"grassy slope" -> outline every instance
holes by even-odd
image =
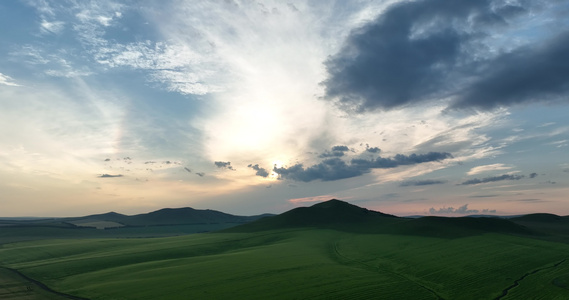
[[[297,229],[251,233],[222,233],[151,239],[105,240],[62,240],[38,241],[4,245],[0,249],[0,264],[17,269],[59,291],[93,299],[260,299],[277,298],[284,299],[305,298],[368,299],[372,297],[386,299],[412,298],[417,299],[489,299],[499,297],[502,291],[526,273],[543,269],[524,278],[518,287],[511,289],[505,299],[534,292],[537,286],[541,296],[550,299],[567,296],[569,291],[562,287],[569,273],[569,261],[554,268],[547,268],[569,257],[569,245],[494,233],[452,239],[382,234],[367,234],[325,229]]]
[[[0,227],[0,245],[5,244],[24,241],[32,241],[46,239],[55,239],[102,238],[143,238],[175,236],[219,230],[235,226],[237,224],[231,223],[219,223],[217,224],[199,224],[177,225],[152,226],[144,227],[123,227],[103,230],[93,228],[42,226],[26,226]]]
[[[35,284],[30,282],[16,273],[0,267],[0,299],[7,300],[68,300],[68,298],[43,290]]]

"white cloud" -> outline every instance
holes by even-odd
[[[494,164],[479,166],[472,168],[471,169],[471,170],[467,172],[467,175],[473,175],[486,172],[501,170],[509,170],[513,168],[514,167],[503,165],[505,164]]]
[[[56,21],[50,22],[46,20],[42,20],[41,24],[40,25],[40,30],[44,33],[52,33],[56,34],[62,31],[64,28],[65,23],[61,21]]]
[[[0,74],[0,85],[15,86],[22,86],[16,83],[12,81],[14,80],[9,76],[5,75],[1,73]]]

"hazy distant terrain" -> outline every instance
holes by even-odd
[[[144,214],[129,216],[113,212],[72,218],[12,218],[0,219],[0,244],[18,241],[57,238],[71,238],[154,237],[180,235],[218,230],[249,222],[270,215],[248,216],[237,216],[213,210],[200,210],[187,207],[185,208],[168,208]]]
[[[368,210],[337,200],[332,200],[309,207],[294,209],[285,213],[229,228],[219,232],[169,237],[136,239],[98,238],[76,238],[37,240],[4,244],[0,249],[0,266],[14,269],[58,292],[89,299],[335,299],[567,299],[569,295],[569,218],[546,214],[536,214],[508,219],[486,218],[442,218],[438,217],[402,218]],[[12,295],[10,299],[42,299],[26,297],[24,291],[0,290],[5,295]],[[166,210],[145,219],[157,222],[170,212],[181,213],[175,210]],[[101,232],[122,230],[118,229],[97,230]],[[0,272],[0,278],[11,278]]]

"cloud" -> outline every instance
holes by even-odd
[[[56,34],[60,33],[63,29],[65,24],[64,22],[58,21],[50,22],[46,20],[42,20],[41,24],[40,25],[40,29],[42,33],[49,33]]]
[[[504,175],[489,177],[484,178],[480,179],[476,178],[465,181],[460,185],[472,185],[486,183],[499,181],[508,180],[519,180],[525,177],[524,175],[516,175],[504,174]]]
[[[350,151],[349,150],[349,148],[347,146],[339,145],[331,148],[331,151],[327,151],[319,155],[320,158],[335,157],[340,157],[344,156],[344,152]]]
[[[400,185],[401,187],[414,186],[419,186],[432,185],[443,184],[447,182],[446,180],[432,180],[426,179],[428,180],[424,180],[406,181],[401,183]]]
[[[102,178],[110,178],[123,177],[123,175],[121,174],[113,175],[107,174],[103,174],[97,177]]]
[[[341,145],[337,145],[339,146],[333,146],[331,150],[334,151],[344,152],[349,151],[349,148],[347,146]]]
[[[536,203],[549,202],[549,201],[536,198],[529,198],[525,199],[521,199],[511,200],[508,201],[515,202],[532,203]]]
[[[445,208],[447,207],[439,208],[438,210],[432,207],[429,209],[429,213],[432,214],[467,214],[488,213],[496,213],[496,210],[485,209],[481,210],[473,209],[468,209],[468,204],[466,204],[456,209],[452,207]]]
[[[503,164],[490,164],[492,165],[487,165],[479,166],[472,168],[469,172],[468,170],[467,175],[473,175],[489,171],[504,170],[512,169],[512,167],[507,166]]]
[[[382,150],[380,148],[376,147],[369,147],[368,143],[367,145],[366,143],[366,151],[372,153],[378,153]]]
[[[451,108],[475,107],[482,109],[489,109],[499,106],[507,106],[518,103],[551,100],[560,100],[567,101],[566,95],[569,90],[569,65],[561,62],[569,61],[569,32],[555,37],[538,47],[528,47],[504,54],[491,61],[484,67],[485,71],[484,77],[473,84],[453,101]]]
[[[191,169],[190,169],[186,167],[184,167],[184,170],[190,173],[192,173]]]
[[[540,36],[518,33],[528,45],[522,42],[514,43],[500,40],[507,33],[515,34],[516,26],[532,19],[530,2],[518,2],[510,4],[491,0],[450,2],[443,0],[407,1],[392,5],[376,19],[355,30],[348,36],[342,49],[325,62],[328,78],[322,82],[325,88],[325,99],[333,101],[346,111],[364,112],[378,110],[387,110],[427,100],[452,99],[449,108],[475,108],[487,110],[516,103],[563,99],[569,90],[569,65],[561,62],[569,61],[569,33],[559,33],[561,29],[535,43],[530,43]],[[551,24],[562,23],[562,17],[554,14],[552,9],[542,9],[543,14],[551,13]]]
[[[425,154],[411,154],[410,156],[399,154],[391,158],[385,158],[379,157],[375,159],[368,160],[362,159],[352,159],[349,164],[338,158],[332,158],[326,159],[319,163],[306,168],[301,164],[297,164],[291,167],[274,168],[273,171],[278,174],[281,179],[288,179],[296,181],[310,182],[314,180],[331,181],[359,176],[369,172],[373,169],[381,169],[394,168],[403,165],[410,165],[447,159],[452,157],[451,153],[439,152],[432,152]]]
[[[254,165],[250,164],[249,163],[248,167],[253,169],[257,171],[255,175],[260,176],[265,178],[269,176],[269,172],[264,168],[258,166],[260,165],[256,164]]]
[[[556,122],[546,122],[548,123],[544,123],[538,126],[537,127],[539,128],[551,126],[556,124]]]
[[[204,177],[205,175],[206,174],[202,172],[201,172],[194,173],[200,177]]]
[[[232,166],[231,167],[231,162],[215,161],[214,163],[216,167],[221,168],[226,168],[230,170],[234,170]]]
[[[529,176],[529,178],[534,178],[538,176],[538,174],[534,172],[535,173],[531,173]]]
[[[21,86],[21,85],[14,83],[12,78],[9,76],[5,75],[1,73],[0,74],[0,85],[15,86]]]
[[[331,199],[335,199],[335,197],[331,195],[319,195],[321,196],[317,196],[298,198],[290,199],[288,200],[290,203],[297,204],[315,202],[321,202],[326,201]]]

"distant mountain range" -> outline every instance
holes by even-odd
[[[266,216],[270,216],[270,214],[259,215],[255,216],[240,216],[229,214],[214,210],[207,209],[205,210],[195,209],[188,207],[182,208],[166,208],[148,213],[129,216],[113,212],[102,214],[93,215],[77,218],[65,218],[60,220],[75,224],[79,224],[92,221],[104,221],[115,222],[127,226],[149,226],[172,225],[202,224],[223,223],[247,223]]]
[[[90,215],[81,217],[53,218],[10,218],[0,219],[0,226],[35,226],[68,227],[93,227],[101,229],[107,228],[128,227],[137,227],[160,226],[183,225],[214,224],[225,224],[230,223],[235,225],[250,222],[266,216],[272,216],[271,214],[267,214],[252,216],[240,216],[229,214],[214,210],[202,210],[186,207],[184,208],[167,208],[148,213],[133,215],[129,216],[114,212]]]
[[[212,231],[233,232],[252,232],[312,227],[352,232],[414,235],[452,238],[492,232],[527,235],[555,235],[569,238],[569,216],[560,216],[542,213],[519,216],[501,217],[490,216],[444,217],[427,216],[401,217],[366,209],[340,200],[333,199],[307,207],[298,207],[278,215],[267,214],[251,216],[237,216],[214,210],[201,210],[188,207],[182,208],[167,208],[148,213],[129,216],[113,212],[80,217],[62,218],[26,219],[10,218],[0,219],[0,226],[4,231],[0,233],[0,243],[2,235],[10,238],[33,234],[36,238],[43,235],[50,237],[86,235],[94,237],[106,236],[127,237],[141,237],[164,236]],[[94,228],[114,230],[98,230],[94,233]],[[31,230],[34,228],[47,228],[42,230]],[[14,228],[11,234],[7,228]],[[80,231],[68,229],[85,229]]]

